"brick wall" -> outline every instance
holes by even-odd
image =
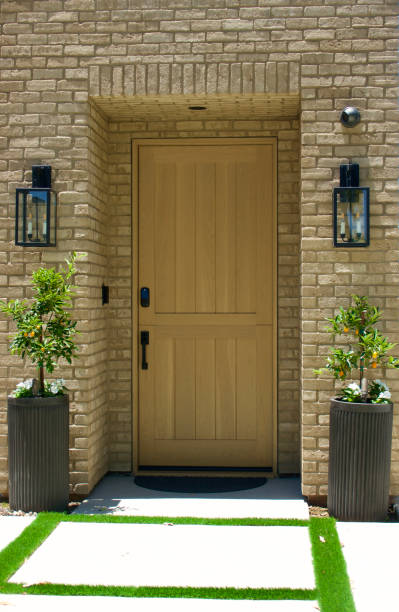
[[[398,185],[397,36],[397,5],[393,2],[351,2],[341,6],[335,3],[328,7],[309,7],[307,12],[318,16],[319,29],[312,32],[308,39],[313,48],[302,54],[301,85],[302,110],[301,121],[302,140],[301,163],[302,167],[301,208],[302,373],[303,492],[306,496],[325,496],[327,492],[329,400],[333,393],[332,380],[315,380],[312,368],[322,365],[330,340],[324,330],[326,317],[332,317],[339,306],[348,307],[351,294],[365,295],[385,312],[383,328],[394,342],[399,340],[398,329]],[[370,186],[370,247],[362,249],[332,249],[331,186],[339,186],[339,165],[350,160],[360,164],[360,185]],[[386,377],[396,402],[392,459],[391,493],[398,495],[399,491],[399,405],[399,378],[395,371],[374,372],[376,378]],[[356,128],[345,129],[339,121],[340,111],[348,104],[358,106],[362,119]]]
[[[130,467],[130,251],[130,141],[131,137],[279,134],[279,276],[285,279],[279,286],[279,405],[280,461],[284,470],[298,469],[297,388],[301,379],[303,492],[308,495],[326,494],[328,438],[328,399],[334,389],[331,381],[314,379],[312,372],[328,349],[322,321],[340,305],[348,305],[351,292],[364,293],[384,309],[386,330],[398,341],[398,285],[397,142],[399,130],[397,111],[397,1],[389,0],[305,1],[267,0],[2,0],[0,7],[1,35],[0,77],[0,297],[21,297],[26,294],[27,274],[42,261],[56,265],[74,248],[87,254],[79,265],[79,292],[75,305],[80,324],[81,359],[64,371],[72,391],[72,481],[75,492],[86,492],[107,468],[126,469]],[[28,250],[13,246],[14,189],[29,184],[32,163],[51,163],[60,203],[59,240],[56,249]],[[366,249],[332,249],[331,187],[338,184],[338,165],[352,159],[361,165],[361,183],[371,188],[371,246]],[[133,104],[149,96],[231,96],[238,115],[230,116],[215,111],[215,125],[176,124],[173,107],[169,118],[145,115],[145,108]],[[6,491],[6,395],[22,375],[17,360],[7,354],[7,322],[0,318],[0,491]],[[358,105],[363,121],[353,130],[344,129],[337,119],[346,104]],[[391,493],[399,494],[399,416],[396,408]],[[297,191],[297,123],[287,113],[290,103],[294,109],[300,97],[301,183]],[[101,307],[101,283],[108,281],[111,288],[111,305]],[[263,104],[256,102],[242,108],[240,100],[251,93],[265,98]],[[387,373],[397,403],[399,386],[396,373]],[[117,119],[111,110],[116,100],[122,101]],[[297,277],[298,249],[302,269]]]

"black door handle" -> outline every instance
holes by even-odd
[[[146,360],[146,347],[149,343],[149,331],[141,331],[140,340],[141,338],[142,352],[142,369],[144,370],[148,369],[148,363]]]

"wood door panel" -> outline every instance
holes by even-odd
[[[216,438],[216,397],[215,392],[216,388],[215,365],[215,339],[210,337],[197,336],[196,341],[196,438],[202,440],[211,440]]]
[[[214,313],[216,310],[216,288],[215,269],[216,265],[215,250],[216,241],[215,230],[215,179],[216,171],[215,164],[211,163],[202,163],[196,165],[196,234],[195,238],[196,246],[196,313]]]
[[[225,439],[230,440],[236,439],[236,338],[227,337],[216,339],[216,362],[215,366],[216,374],[216,439],[221,440]]]
[[[139,330],[149,330],[148,370],[139,370],[139,465],[147,466],[271,467],[273,460],[273,440],[274,364],[273,351],[275,298],[274,293],[275,264],[274,241],[274,149],[272,142],[251,144],[236,139],[220,144],[216,138],[213,142],[154,144],[144,140],[138,148],[139,285],[150,288],[150,308],[139,308]]]
[[[216,253],[215,271],[216,281],[216,313],[235,313],[237,309],[237,283],[236,279],[237,251],[236,245],[237,235],[237,213],[236,190],[236,171],[235,164],[224,162],[219,164],[216,185]]]
[[[195,182],[196,178],[194,164],[186,162],[176,167],[177,174],[176,181],[176,257],[175,261],[176,273],[176,313],[196,312],[196,240],[196,229]]]
[[[267,377],[271,361],[267,356],[272,343],[272,328],[268,326],[235,327],[165,328],[149,327],[150,344],[147,350],[148,370],[140,370],[140,391],[144,390],[146,400],[151,402],[146,407],[146,415],[153,411],[153,417],[147,418],[140,425],[140,460],[142,464],[150,465],[149,457],[166,452],[167,465],[177,465],[175,456],[165,449],[174,446],[168,443],[173,440],[180,449],[186,448],[190,455],[198,448],[194,466],[208,465],[200,452],[205,440],[214,448],[219,441],[229,442],[238,449],[242,448],[243,456],[235,455],[235,460],[246,461],[250,458],[254,467],[261,466],[258,458],[266,456],[262,448],[272,450],[272,415],[273,389],[262,383]],[[152,387],[152,393],[147,391],[148,386]],[[261,443],[257,440],[261,431]]]
[[[174,374],[175,406],[175,439],[195,440],[196,436],[195,421],[195,389],[196,383],[195,360],[195,339],[191,337],[178,338],[174,338],[175,361]]]
[[[149,427],[154,427],[154,435],[155,439],[175,439],[176,435],[175,428],[175,384],[174,341],[170,338],[160,338],[157,343],[156,349],[156,359],[154,359],[155,354],[152,350],[151,343],[148,349],[148,359],[150,363],[154,363],[154,379],[151,379],[151,385],[153,388],[153,398],[152,403],[155,412],[153,421],[150,422]],[[152,366],[145,374],[152,377]]]
[[[230,159],[225,147],[209,147],[191,160],[185,156],[180,160],[173,160],[172,150],[167,160],[163,149],[143,156],[140,166],[140,198],[151,211],[140,212],[140,250],[148,256],[149,245],[153,245],[154,252],[151,256],[153,269],[151,273],[140,252],[140,278],[149,278],[155,286],[154,309],[155,314],[224,313],[236,314],[253,313],[262,314],[261,323],[272,323],[272,293],[270,289],[273,278],[268,266],[266,270],[260,267],[263,261],[272,261],[273,237],[272,206],[260,207],[260,202],[266,197],[272,203],[272,172],[267,168],[272,165],[271,146],[259,147],[257,159],[237,154],[237,159]],[[211,149],[220,149],[218,160],[212,161]],[[152,189],[146,184],[149,174],[154,185]]]
[[[256,275],[257,271],[256,265],[257,261],[257,213],[258,205],[256,187],[257,166],[248,163],[237,165],[237,181],[236,185],[237,195],[237,222],[236,249],[238,254],[236,267],[237,297],[236,312],[245,313],[253,313],[257,311],[256,289],[258,280]]]
[[[218,440],[214,441],[204,440],[196,440],[195,446],[183,440],[165,440],[152,445],[150,441],[144,448],[140,448],[140,465],[143,469],[147,467],[164,466],[172,468],[184,466],[188,472],[190,467],[199,468],[218,467],[222,470],[224,468],[264,468],[271,467],[273,463],[272,450],[263,445],[259,445],[257,449],[256,458],[254,458],[253,443],[247,441],[237,440],[233,448],[229,440]]]

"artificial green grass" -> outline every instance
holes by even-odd
[[[51,513],[51,516],[59,517],[58,521],[73,522],[115,523],[140,523],[159,524],[168,523],[194,525],[239,526],[309,526],[309,520],[293,519],[270,519],[248,518],[233,518],[229,519],[219,518],[177,517],[173,517],[167,516],[161,517],[108,515],[81,515],[75,514],[67,515]]]
[[[21,594],[71,596],[106,596],[152,598],[150,597],[165,598],[191,598],[208,599],[249,600],[313,600],[317,599],[315,590],[282,588],[278,589],[251,589],[219,588],[169,587],[150,587],[98,586],[84,585],[40,584],[27,586],[9,583],[0,586],[0,593],[15,594]]]
[[[342,551],[335,525],[335,520],[331,518],[311,518],[309,528],[312,547],[316,584],[321,612],[356,612],[346,568],[346,564]]]
[[[254,518],[238,519],[204,519],[192,517],[143,517],[100,515],[69,515],[57,513],[43,513],[0,553],[0,593],[21,593],[49,595],[117,596],[122,597],[173,597],[210,599],[311,600],[318,599],[321,607],[321,612],[355,612],[354,606],[345,564],[333,519],[321,518],[313,518],[309,521],[296,519],[258,519]],[[160,524],[164,523],[183,524],[249,526],[309,526],[312,548],[317,589],[291,589],[287,588],[271,589],[200,588],[186,587],[140,587],[45,584],[24,585],[6,582],[61,521],[65,522],[102,523],[135,523]]]
[[[59,522],[59,515],[42,513],[38,516],[18,537],[5,548],[0,551],[0,584],[6,582],[11,575],[21,566],[25,559],[31,555],[37,548],[50,534]]]

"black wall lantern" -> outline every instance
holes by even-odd
[[[345,164],[340,166],[340,187],[333,189],[333,203],[334,247],[365,247],[369,245],[369,187],[359,187],[359,164]]]
[[[32,188],[20,188],[16,189],[16,214],[15,237],[15,244],[22,246],[41,247],[56,246],[56,194],[51,191],[51,166],[32,166]]]

